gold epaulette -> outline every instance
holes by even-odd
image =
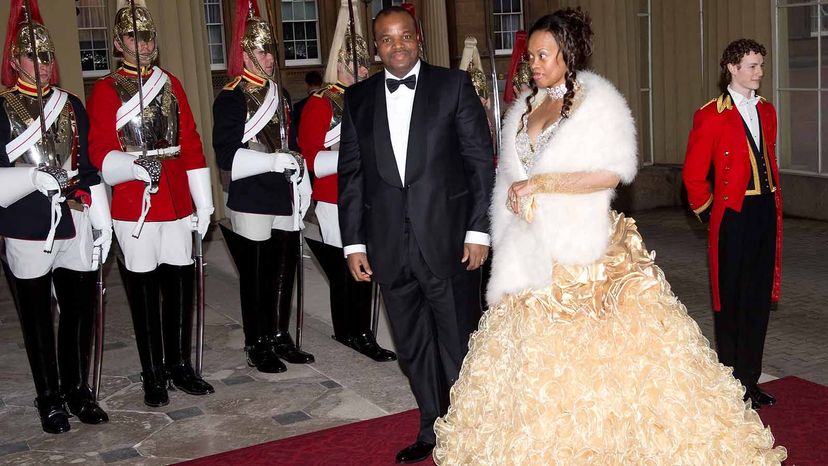
[[[761,102],[768,103],[768,101],[765,97],[760,95],[759,97],[758,95],[758,97]]]
[[[713,98],[715,99],[712,99],[700,107],[699,110],[703,109],[713,103],[717,101],[717,99]]]
[[[729,110],[733,108],[733,103],[731,98],[729,94],[722,94],[716,99],[717,105],[717,112],[720,113],[724,112],[725,110]]]
[[[241,81],[243,77],[239,76],[238,76],[228,83],[222,88],[225,90],[229,90],[231,91],[235,89]]]

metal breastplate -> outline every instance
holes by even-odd
[[[276,112],[271,119],[248,143],[249,149],[269,153],[275,152],[281,149],[281,139],[279,125],[278,112]],[[261,106],[264,101],[268,88],[267,86],[256,86],[244,81],[241,85],[246,104],[246,121],[250,120]]]
[[[165,84],[163,90],[150,102],[145,102],[143,118],[136,117],[131,120],[118,131],[119,140],[123,148],[128,152],[141,151],[144,147],[148,150],[161,149],[179,145],[179,127],[178,114],[179,108],[177,100],[172,91],[172,83],[168,80]],[[113,74],[115,90],[122,103],[128,102],[138,91],[137,80],[115,73]]]
[[[72,157],[75,146],[75,136],[77,129],[77,124],[71,103],[67,101],[60,114],[51,127],[47,128],[45,136],[16,160],[16,166],[27,165],[35,166],[44,165],[63,168],[70,172],[72,168]],[[33,120],[39,113],[37,97],[31,96],[18,92],[10,92],[3,95],[3,106],[9,120],[11,132],[9,141],[13,140],[33,124]]]
[[[332,118],[328,129],[329,131],[341,124],[343,115],[344,105],[344,93],[336,92],[329,86],[322,94],[328,99],[331,105],[332,111]]]

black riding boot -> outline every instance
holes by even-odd
[[[332,338],[341,343],[350,347],[350,341],[352,337],[351,327],[347,313],[346,280],[349,276],[342,248],[338,248],[309,238],[306,242],[319,263],[328,281],[329,287],[329,301],[333,331]]]
[[[220,225],[224,238],[239,274],[240,298],[243,328],[245,339],[245,349],[249,366],[256,367],[258,371],[265,373],[278,373],[286,371],[286,366],[277,356],[270,342],[269,333],[273,326],[267,322],[263,325],[259,320],[276,318],[267,315],[275,316],[275,297],[273,293],[275,286],[275,276],[273,262],[273,245],[271,241],[253,241],[239,235],[223,225]]]
[[[166,372],[170,380],[175,387],[191,395],[206,395],[214,392],[214,388],[200,377],[196,375],[191,363],[193,322],[194,313],[193,300],[194,273],[195,269],[194,264],[183,266],[175,266],[167,264],[161,264],[158,269],[160,275],[162,299],[162,317],[165,364]]]
[[[378,362],[393,361],[397,359],[396,354],[392,351],[383,348],[379,346],[371,329],[372,319],[372,283],[366,282],[357,282],[349,274],[346,278],[346,300],[352,337],[350,341],[350,346],[359,352]]]
[[[293,291],[293,284],[299,257],[299,232],[291,232],[274,229],[271,233],[271,240],[275,246],[276,278],[275,296],[276,300],[276,312],[277,320],[273,335],[273,344],[279,357],[293,364],[303,364],[312,363],[316,360],[312,354],[299,350],[296,346],[289,333],[291,302]]]
[[[142,368],[141,376],[144,393],[144,402],[147,406],[154,407],[166,406],[169,402],[165,376],[163,368],[163,351],[158,270],[142,273],[129,271],[119,258],[118,265],[125,288],[130,308],[137,347]]]
[[[58,337],[58,359],[61,391],[71,413],[77,416],[82,423],[97,424],[108,422],[108,416],[93,397],[88,381],[94,324],[94,317],[96,302],[96,271],[83,272],[74,271],[58,267],[53,273],[53,281],[60,309]]]
[[[34,381],[37,396],[35,403],[38,410],[43,431],[55,434],[66,432],[70,430],[68,415],[59,391],[58,370],[54,340],[54,335],[51,305],[51,272],[41,277],[30,279],[15,278],[5,262],[3,264],[17,310],[23,334],[25,346]]]

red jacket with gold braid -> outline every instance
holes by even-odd
[[[726,207],[740,213],[750,179],[754,178],[753,186],[759,187],[758,174],[741,115],[726,93],[696,111],[688,143],[683,171],[683,178],[691,207],[698,216],[710,208],[709,243],[708,248],[713,302],[714,310],[720,311],[718,272],[718,243],[720,226]],[[777,185],[774,194],[777,214],[776,255],[772,295],[772,302],[778,302],[780,294],[782,230],[782,203],[781,190],[778,185],[779,175],[776,157],[777,117],[773,105],[761,97],[756,107],[759,116],[765,148],[766,164],[772,171],[773,183]],[[712,190],[708,178],[711,162],[714,169],[714,184]]]
[[[201,141],[184,91],[179,80],[165,70],[170,80],[172,92],[179,106],[178,134],[181,151],[177,159],[163,159],[159,191],[151,196],[151,205],[145,221],[170,221],[186,217],[193,213],[193,206],[186,171],[206,167]],[[89,141],[89,156],[92,164],[100,170],[107,155],[113,150],[124,151],[115,127],[116,114],[122,103],[114,87],[114,78],[110,75],[97,81],[90,96],[87,107],[90,122]],[[135,180],[123,183],[113,187],[111,211],[113,219],[125,221],[137,221],[141,213],[144,185],[142,181]],[[135,76],[129,71],[122,68],[116,72],[125,76]]]
[[[331,84],[310,96],[302,111],[299,126],[298,141],[302,154],[305,158],[309,170],[314,173],[314,179],[312,199],[319,201],[336,204],[338,198],[337,175],[332,175],[321,178],[316,178],[314,164],[316,156],[320,151],[331,150],[324,145],[325,137],[329,129],[333,116],[333,104],[326,95],[329,91],[340,95],[344,94],[344,88],[337,84]]]

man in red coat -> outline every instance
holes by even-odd
[[[775,399],[756,386],[761,373],[763,351],[771,304],[779,299],[782,228],[782,203],[775,149],[777,122],[774,106],[756,94],[764,72],[765,47],[751,39],[740,39],[729,44],[722,55],[720,83],[722,94],[697,111],[689,138],[683,175],[690,205],[701,221],[709,223],[709,256],[717,352],[721,363],[734,368],[734,375],[746,388],[745,400],[750,399],[754,409],[775,403]],[[708,178],[711,162],[714,169],[713,188]]]
[[[315,211],[321,235],[321,242],[309,237],[306,242],[319,262],[330,284],[330,302],[334,339],[379,362],[396,360],[396,354],[379,346],[371,330],[372,314],[372,283],[355,281],[348,271],[340,235],[337,202],[338,195],[336,169],[343,112],[345,89],[355,82],[352,44],[348,20],[348,0],[342,0],[330,56],[325,75],[328,84],[310,96],[305,104],[299,126],[298,143],[314,176],[314,185],[312,199],[316,201]],[[360,80],[367,78],[370,61],[367,45],[361,34],[358,15],[354,15],[356,36],[354,42],[357,46],[357,75]]]
[[[112,186],[112,213],[114,228],[123,256],[118,262],[129,302],[141,365],[145,405],[156,407],[168,404],[167,379],[180,390],[193,395],[213,393],[213,387],[195,373],[191,364],[191,340],[193,321],[194,264],[192,258],[192,230],[205,235],[213,209],[211,183],[199,136],[185,93],[178,79],[153,64],[158,54],[154,21],[142,1],[136,1],[135,22],[128,3],[121,5],[115,16],[113,39],[116,50],[124,56],[122,66],[96,83],[88,102],[90,122],[89,152],[92,164],[99,168],[105,181]]]

